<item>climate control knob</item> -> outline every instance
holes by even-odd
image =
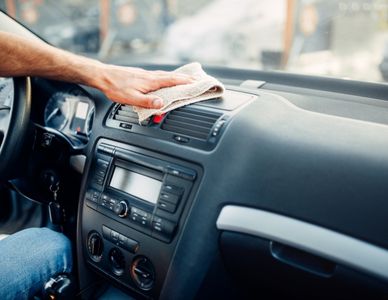
[[[140,289],[145,290],[150,290],[153,286],[155,282],[155,271],[154,267],[152,263],[147,257],[143,256],[137,256],[133,261],[130,268],[130,274],[133,280]]]
[[[123,218],[127,216],[128,214],[128,206],[126,202],[124,201],[120,201],[114,205],[113,210],[119,217]]]
[[[96,232],[91,232],[88,237],[87,244],[87,249],[91,258],[95,261],[98,262],[101,260],[103,251],[103,241],[100,235]]]
[[[108,257],[110,262],[113,273],[114,273],[119,276],[123,274],[125,267],[125,259],[123,254],[120,249],[116,248],[114,248],[110,250],[109,255]]]

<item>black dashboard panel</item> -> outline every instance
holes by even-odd
[[[101,139],[96,146],[92,164],[88,174],[88,181],[84,200],[82,226],[83,253],[87,260],[88,264],[100,272],[118,281],[128,288],[139,291],[143,296],[157,298],[161,290],[176,243],[184,225],[184,221],[189,210],[203,172],[200,167],[146,150],[105,139]]]
[[[140,125],[137,115],[133,110],[131,106],[116,104],[112,107],[105,121],[105,125],[111,128],[123,130],[128,132],[140,134],[155,138],[169,141],[186,146],[207,150],[213,149],[216,145],[230,118],[239,111],[237,110],[257,98],[256,96],[248,93],[241,93],[230,90],[227,90],[222,97],[206,101],[177,109],[167,114],[150,118],[144,121]]]
[[[215,224],[222,208],[226,205],[236,205],[264,210],[322,227],[365,242],[383,249],[388,249],[386,234],[388,223],[386,216],[388,192],[388,151],[388,110],[382,92],[388,89],[383,86],[363,84],[359,88],[365,88],[356,97],[355,83],[324,79],[320,90],[319,79],[313,78],[314,83],[309,84],[306,78],[283,75],[259,89],[251,89],[240,87],[235,84],[245,79],[273,80],[268,74],[209,69],[224,78],[229,90],[236,94],[252,95],[252,100],[231,111],[230,117],[216,144],[207,149],[183,144],[158,134],[160,129],[152,127],[152,133],[130,131],[106,126],[105,122],[112,105],[103,94],[93,89],[84,87],[95,101],[96,109],[93,129],[88,146],[84,151],[88,158],[83,180],[79,206],[77,247],[81,288],[88,287],[90,283],[97,280],[94,274],[99,274],[122,287],[132,295],[164,299],[182,299],[195,298],[215,259],[220,257],[220,233]],[[103,213],[97,208],[92,208],[84,201],[90,179],[95,173],[94,167],[98,153],[98,146],[101,142],[112,144],[131,151],[193,170],[199,173],[178,222],[178,230],[170,242],[159,240],[124,222],[107,210]],[[124,249],[125,270],[122,274],[94,264],[87,251],[87,240],[94,229],[100,236],[104,235],[103,226],[135,241],[142,241],[140,257],[161,257],[157,272],[163,275],[150,291],[141,291],[132,282],[129,266],[136,255],[112,242],[109,238],[104,241],[103,255],[108,256],[111,248]],[[194,106],[216,111],[221,111],[209,101]]]

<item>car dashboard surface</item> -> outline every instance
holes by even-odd
[[[99,91],[86,87],[77,87],[77,92],[69,92],[69,85],[33,78],[33,89],[44,98],[41,117],[35,112],[36,123],[44,127],[56,126],[68,140],[74,152],[87,156],[80,189],[77,224],[77,255],[80,289],[87,290],[102,281],[119,288],[132,297],[142,299],[236,298],[251,295],[267,297],[279,296],[350,299],[362,294],[383,298],[387,296],[388,264],[387,214],[388,184],[388,102],[384,99],[388,88],[382,85],[271,73],[209,68],[208,72],[216,76],[226,84],[226,92],[222,99],[214,99],[191,105],[139,123],[131,107],[112,103]],[[53,102],[63,105],[63,94],[74,101],[70,122],[64,125],[63,116]]]

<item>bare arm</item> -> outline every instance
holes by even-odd
[[[68,52],[51,46],[43,42],[27,39],[8,33],[0,32],[0,55],[1,59],[0,68],[0,76],[4,77],[23,76],[35,76],[87,85],[98,89],[105,93],[112,100],[121,103],[153,108],[160,108],[163,104],[162,100],[146,94],[151,91],[164,87],[182,84],[186,84],[191,82],[191,78],[183,75],[160,71],[148,71],[138,68],[124,67],[106,64],[98,61],[77,55]]]

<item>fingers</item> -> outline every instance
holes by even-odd
[[[155,77],[153,81],[155,89],[156,89],[173,86],[178,85],[189,84],[194,82],[194,78],[190,76],[182,74],[177,74],[165,72],[164,73],[159,75]]]
[[[164,103],[162,99],[156,96],[143,94],[140,92],[136,92],[127,100],[122,102],[122,103],[127,104],[138,106],[146,108],[157,109],[163,107]]]
[[[162,99],[156,96],[146,94],[146,93],[157,90],[161,88],[167,87],[184,84],[189,84],[194,82],[194,80],[191,76],[180,74],[176,74],[169,72],[163,72],[148,81],[144,82],[143,83],[145,87],[132,93],[129,99],[125,101],[128,104],[147,108],[156,109],[162,108],[164,104]]]
[[[154,95],[147,94],[153,91],[158,90],[161,88],[193,83],[195,79],[189,75],[179,74],[173,72],[157,71],[148,71],[141,69],[129,68],[125,67],[111,66],[106,73],[105,76],[109,80],[104,80],[98,88],[102,91],[113,101],[125,104],[138,106],[146,108],[157,109],[161,108],[164,104],[162,99]]]

